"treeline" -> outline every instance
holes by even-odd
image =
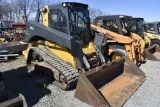
[[[0,0],[0,20],[9,20],[17,23],[21,22],[20,23],[24,22],[24,23],[31,19],[34,19],[35,15],[36,12],[38,8],[46,5],[52,5],[50,4],[60,3],[61,1],[45,0],[12,0],[9,2],[6,0]],[[90,17],[92,21],[96,16],[102,15],[106,15],[106,13],[100,9],[94,8],[89,8],[90,13]]]

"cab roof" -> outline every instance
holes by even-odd
[[[74,5],[72,4],[78,5],[82,5],[86,8],[88,8],[88,5],[86,4],[81,3],[77,2],[64,2],[60,3],[47,6],[49,7],[63,7],[63,4],[67,3],[65,4],[69,4]]]

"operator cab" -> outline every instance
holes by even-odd
[[[145,32],[154,34],[159,35],[160,35],[160,22],[148,22],[150,23],[146,23],[145,22],[144,27]]]
[[[93,24],[98,26],[103,27],[106,29],[119,34],[127,36],[130,36],[130,31],[129,27],[130,25],[129,20],[133,18],[131,16],[121,15],[112,15],[110,16],[102,16],[96,17],[93,23]]]
[[[68,35],[68,38],[74,38],[76,42],[80,44],[80,46],[83,46],[88,44],[91,38],[90,27],[90,20],[89,16],[88,5],[80,3],[72,2],[61,2],[63,3],[48,6],[48,7],[41,8],[40,11],[36,17],[39,18],[39,19],[37,19],[38,22],[55,30],[56,30],[56,32],[60,34],[63,33],[63,35]],[[42,22],[40,22],[40,16],[42,17]]]
[[[83,42],[84,45],[88,43],[90,39],[90,20],[89,16],[88,5],[84,5],[80,4],[82,5],[75,3],[77,4],[70,4],[72,5],[68,7],[69,15],[70,32],[71,36],[75,37],[79,42]]]
[[[143,28],[144,19],[142,18],[132,18],[132,19],[128,21],[129,26],[128,27],[128,28],[130,31],[139,35],[143,38],[144,37],[143,32],[144,31]]]
[[[105,28],[116,33],[121,34],[127,36],[131,36],[131,32],[135,33],[142,36],[140,37],[143,37],[143,23],[144,19],[142,18],[134,18],[130,16],[122,15],[114,15],[110,16],[101,16],[97,17],[94,21],[94,24]]]

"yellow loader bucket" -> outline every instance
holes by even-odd
[[[150,47],[145,50],[146,54],[146,59],[150,60],[159,61],[160,59],[160,47],[155,44],[155,45],[150,46]]]
[[[79,78],[78,81],[75,94],[75,97],[80,100],[92,106],[97,107],[103,106],[108,107],[119,107],[123,105],[126,101],[138,88],[144,81],[145,79],[145,75],[131,60],[126,57],[121,57],[123,58],[118,59],[107,64],[91,70],[85,73],[82,73]]]

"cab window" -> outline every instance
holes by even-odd
[[[144,27],[145,32],[156,34],[154,24],[145,24]]]

